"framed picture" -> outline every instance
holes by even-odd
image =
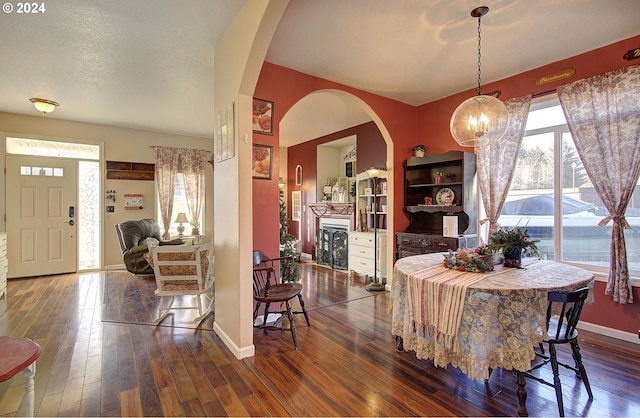
[[[252,109],[253,113],[252,118],[252,127],[254,133],[258,133],[272,135],[273,131],[272,123],[273,117],[273,102],[261,99],[254,98]]]
[[[272,179],[272,152],[273,148],[272,146],[264,145],[254,144],[252,150],[252,163],[253,179]]]
[[[217,163],[231,158],[235,156],[234,122],[234,106],[232,102],[225,109],[220,111],[216,116],[215,137],[215,157]]]

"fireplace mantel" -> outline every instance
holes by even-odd
[[[308,205],[311,209],[315,216],[319,218],[332,217],[352,217],[354,212],[355,204],[353,203],[345,203],[323,202],[318,203],[309,203]]]

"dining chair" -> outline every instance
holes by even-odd
[[[253,314],[254,326],[257,328],[263,329],[265,333],[269,330],[291,331],[293,341],[296,350],[300,349],[299,348],[294,315],[291,304],[291,300],[299,296],[302,290],[302,284],[289,282],[283,283],[277,283],[276,267],[272,266],[257,266],[253,268],[253,281],[254,299],[256,303]],[[286,314],[290,325],[288,329],[284,326],[281,318]],[[258,318],[260,306],[265,305],[261,320],[256,321]],[[272,304],[279,307],[275,310],[270,310]],[[270,315],[276,315],[276,319],[271,319]],[[307,317],[306,310],[303,305],[304,312]],[[285,309],[280,308],[284,305]]]
[[[559,376],[559,365],[575,372],[578,378],[582,379],[588,394],[589,400],[594,398],[580,352],[577,327],[585,301],[590,290],[586,287],[570,292],[548,292],[547,323],[548,338],[544,340],[548,347],[548,356],[544,351],[544,346],[541,346],[541,352],[536,352],[536,356],[544,360],[536,365],[529,371],[537,370],[550,362],[554,378],[552,383],[533,375],[529,372],[523,373],[527,377],[554,388],[556,393],[559,415],[564,417],[564,409],[561,382]],[[569,343],[571,347],[575,366],[563,363],[558,360],[556,349],[556,345]]]
[[[198,311],[198,316],[192,321],[200,322],[211,312],[214,302],[214,266],[213,243],[208,243],[196,245],[159,246],[150,241],[148,260],[153,269],[157,287],[154,294],[160,297],[158,313],[153,322],[157,324],[161,322],[171,310],[182,309],[194,309]],[[176,296],[193,297],[195,303],[175,306],[174,301]],[[202,296],[205,300],[205,304],[202,303]],[[165,299],[169,299],[168,304]]]
[[[270,258],[260,250],[253,250],[253,263],[254,267],[274,267],[274,273],[279,279],[276,278],[275,282],[284,283],[286,282],[283,271],[289,268],[290,265],[297,262],[294,255],[274,258]],[[310,326],[310,320],[301,291],[297,296],[301,309],[300,311],[293,311],[293,314],[303,314],[308,326]]]

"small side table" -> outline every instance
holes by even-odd
[[[0,382],[6,381],[14,376],[20,371],[24,371],[25,381],[25,416],[32,417],[34,412],[34,380],[36,365],[36,361],[41,353],[41,347],[36,343],[29,339],[23,338],[17,338],[6,336],[0,336]]]

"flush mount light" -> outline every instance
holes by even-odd
[[[509,121],[508,111],[503,102],[492,96],[482,94],[481,83],[481,38],[480,33],[482,16],[488,13],[489,7],[481,6],[471,11],[471,16],[478,19],[478,63],[477,72],[478,78],[477,95],[465,101],[454,111],[450,123],[450,130],[453,137],[460,146],[474,146],[479,143],[498,140],[504,135],[508,127]]]
[[[59,103],[54,101],[38,98],[32,98],[28,99],[33,103],[36,110],[45,114],[53,112],[59,105]]]

